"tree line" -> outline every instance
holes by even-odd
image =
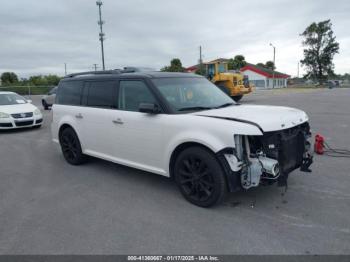
[[[307,26],[303,33],[301,33],[304,58],[300,60],[301,65],[305,67],[306,73],[304,76],[305,79],[310,79],[317,80],[321,83],[328,79],[335,79],[350,80],[349,72],[343,75],[335,75],[333,59],[335,55],[339,53],[339,44],[336,40],[336,38],[332,29],[332,24],[330,20],[326,20],[319,22],[314,22]],[[238,70],[245,66],[247,63],[243,55],[237,55],[233,58],[229,59],[228,64],[228,70]],[[165,66],[160,70],[171,72],[184,72],[185,70],[179,58],[174,58],[171,62],[169,66]],[[258,63],[255,65],[268,69],[275,70],[276,68],[275,64],[271,61],[268,61],[264,63]],[[206,71],[198,65],[196,73],[204,75]]]
[[[234,58],[228,59],[228,70],[239,70],[246,65],[247,65],[247,63],[244,56],[242,55],[236,55]],[[182,61],[178,58],[174,58],[170,61],[170,65],[166,66],[165,66],[160,70],[163,72],[185,72],[186,70],[187,69],[182,66]],[[275,66],[273,62],[272,61],[268,61],[265,63],[261,63],[255,64],[258,66],[269,69],[274,70]],[[199,74],[204,75],[205,71],[203,68],[201,70],[200,65],[197,65],[197,69],[196,73]]]
[[[3,72],[0,77],[2,86],[57,86],[61,78],[60,76],[50,74],[48,75],[39,75],[31,76],[28,78],[23,78],[19,79],[17,75],[13,72]]]

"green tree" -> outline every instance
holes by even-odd
[[[344,80],[350,80],[350,74],[349,73],[345,73],[342,77]]]
[[[247,64],[246,60],[245,62],[245,57],[242,55],[237,55],[233,58],[229,59],[228,65],[228,69],[231,70],[239,70]]]
[[[11,84],[17,83],[18,81],[18,76],[13,72],[6,72],[2,73],[1,77],[1,81],[2,85]]]
[[[206,69],[204,64],[199,64],[197,70],[196,69],[195,74],[201,75],[204,76],[206,75]]]
[[[275,65],[273,61],[268,61],[265,63],[265,67],[269,69],[274,70],[276,69]]]
[[[39,86],[50,86],[57,85],[60,80],[60,77],[56,75],[48,75],[44,76],[40,75],[35,75],[37,76],[31,76],[28,81],[30,85]]]
[[[45,76],[45,77],[47,81],[48,85],[56,85],[54,86],[58,85],[59,82],[61,78],[59,76],[55,75],[49,75]]]
[[[185,70],[185,69],[182,65],[181,60],[177,58],[175,58],[171,60],[170,65],[171,66],[166,66],[161,69],[161,71],[166,72],[184,72]]]
[[[31,85],[38,86],[43,86],[48,84],[45,78],[41,75],[35,75],[37,76],[32,76],[29,78],[29,82]]]
[[[301,35],[303,39],[302,43],[304,47],[304,59],[299,62],[306,67],[307,73],[306,77],[318,79],[321,83],[330,76],[334,74],[333,69],[334,69],[333,58],[335,54],[339,52],[339,43],[336,42],[336,38],[333,33],[331,20],[327,20],[316,23],[313,23],[307,27]]]
[[[256,66],[257,66],[268,69],[273,70],[277,69],[276,68],[273,62],[274,61],[268,61],[265,63],[261,63],[261,62],[256,64]]]

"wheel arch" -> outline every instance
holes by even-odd
[[[191,147],[195,147],[196,146],[201,147],[214,154],[215,156],[215,152],[207,146],[201,143],[197,142],[184,142],[180,144],[173,150],[169,162],[169,174],[172,179],[173,175],[173,169],[175,164],[176,158],[177,160],[178,155],[186,149]]]
[[[62,123],[64,124],[60,125],[58,133],[58,138],[60,142],[61,135],[64,130],[68,128],[70,128],[75,132],[78,137],[79,137],[76,131],[72,125],[68,123]]]

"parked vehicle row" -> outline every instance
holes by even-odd
[[[221,203],[228,191],[233,192],[276,182],[285,186],[289,173],[298,168],[307,172],[312,162],[309,139],[310,129],[306,113],[297,109],[285,107],[245,105],[236,104],[231,98],[205,78],[191,74],[111,70],[113,71],[93,72],[70,75],[61,80],[57,89],[56,102],[53,106],[52,136],[54,142],[59,143],[66,161],[74,165],[82,164],[87,160],[87,156],[92,156],[146,171],[173,178],[185,198],[195,205],[206,207]]]

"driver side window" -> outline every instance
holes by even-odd
[[[147,86],[143,81],[132,80],[128,81],[129,80],[120,81],[119,90],[118,103],[119,101],[119,109],[121,110],[139,112],[139,107],[141,103],[151,103],[155,104],[157,103],[155,98]]]

